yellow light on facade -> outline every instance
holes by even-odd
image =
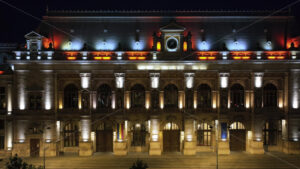
[[[88,142],[90,138],[90,120],[88,119],[82,119],[81,122],[81,127],[82,129],[81,134],[83,142]]]
[[[187,43],[186,40],[183,44],[183,51],[186,52],[188,47],[187,48]]]
[[[160,94],[160,108],[163,109],[164,107],[164,96],[162,91]]]
[[[228,87],[229,77],[229,73],[220,73],[220,87],[223,88],[227,88]]]
[[[252,131],[248,131],[247,136],[248,134],[248,140],[251,140],[252,138]]]
[[[192,135],[190,134],[188,135],[187,136],[187,141],[190,142],[192,141]]]
[[[161,51],[161,42],[157,42],[157,51]]]

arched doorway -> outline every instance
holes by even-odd
[[[131,146],[137,147],[138,146],[146,146],[146,136],[147,134],[146,125],[142,123],[137,123],[133,125],[132,124],[131,130],[130,128],[132,135],[131,142]]]
[[[207,123],[200,123],[199,125],[198,123],[197,132],[197,146],[211,146],[211,145],[212,139],[211,141],[212,130],[211,132],[212,127]]]
[[[180,132],[179,128],[177,124],[172,122],[169,122],[164,126],[163,131],[163,151],[166,152],[179,152],[180,150]]]
[[[235,122],[230,125],[230,151],[245,151],[246,149],[246,133],[245,126],[240,122]]]
[[[96,152],[112,152],[113,150],[113,133],[112,126],[107,124],[108,123],[101,123],[97,126],[96,131]]]
[[[79,132],[77,122],[76,122],[70,121],[72,122],[66,122],[66,125],[65,123],[63,134],[64,132],[64,147],[78,147],[79,143]]]

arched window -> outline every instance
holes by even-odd
[[[235,122],[231,124],[230,127],[231,130],[245,130],[245,127],[243,123],[239,122]]]
[[[64,107],[67,108],[78,108],[78,90],[76,86],[72,84],[69,84],[71,85],[66,86],[64,90]]]
[[[211,128],[208,123],[200,123],[202,124],[198,124],[197,137],[197,145],[202,146],[210,146],[211,144]]]
[[[198,88],[197,92],[197,96],[198,108],[211,108],[211,88],[206,84],[201,84]]]
[[[244,106],[244,88],[239,84],[234,84],[231,88],[230,98],[231,100],[230,99],[231,104],[231,108],[243,108]]]
[[[169,123],[166,123],[163,129],[164,130],[179,130],[179,128],[177,124],[172,122],[167,122]]]
[[[111,86],[109,86],[105,84],[104,84],[100,86],[97,91],[97,102],[98,108],[109,108],[111,107],[112,91],[110,87]]]
[[[176,86],[172,84],[167,85],[164,89],[164,103],[165,107],[177,107],[178,105],[178,90]]]
[[[143,86],[139,84],[134,85],[131,89],[131,107],[144,107],[145,105],[145,90]]]
[[[2,110],[6,109],[6,101],[5,88],[4,87],[0,87],[0,110]]]
[[[264,107],[277,107],[277,90],[276,86],[273,86],[275,85],[268,83],[270,84],[265,85],[263,89],[263,103]]]
[[[78,146],[79,142],[79,138],[78,127],[74,122],[69,122],[71,123],[67,123],[64,128],[64,147],[73,147]]]

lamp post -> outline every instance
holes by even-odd
[[[218,113],[218,117],[216,123],[216,127],[215,125],[216,129],[216,169],[218,169],[218,130],[219,116],[219,110]]]

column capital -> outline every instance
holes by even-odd
[[[220,72],[219,75],[221,77],[229,77],[230,75],[230,73],[226,72]]]
[[[254,72],[254,76],[257,77],[263,77],[264,75],[264,73],[262,72]]]

